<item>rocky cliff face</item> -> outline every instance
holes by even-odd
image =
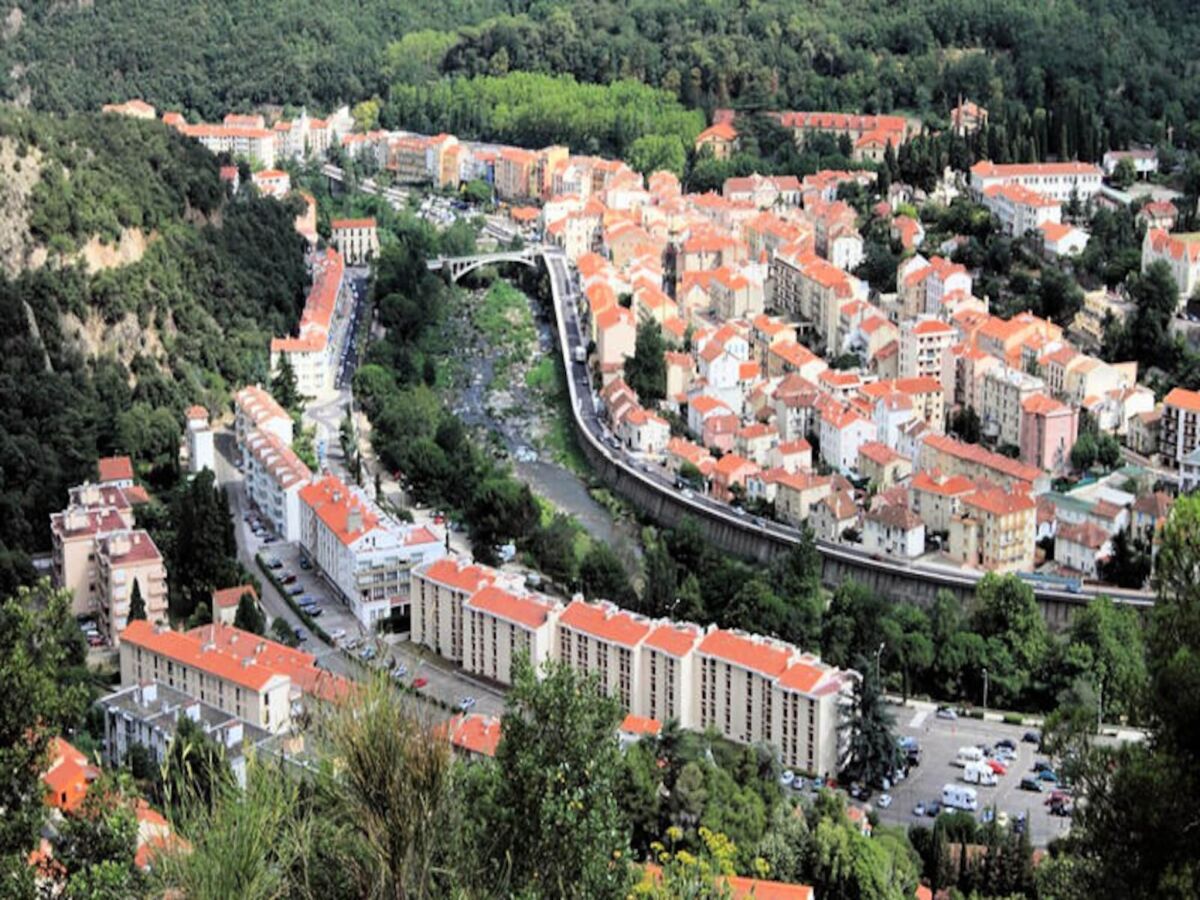
[[[34,148],[20,148],[18,141],[10,137],[1,137],[0,142],[0,270],[11,276],[26,269],[43,265],[47,252],[35,242],[28,226],[30,196],[41,175],[41,153]]]

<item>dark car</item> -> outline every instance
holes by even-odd
[[[1033,792],[1041,793],[1043,790],[1043,783],[1036,777],[1027,776],[1022,778],[1020,785],[1020,789]]]
[[[1025,732],[1022,738],[1022,742],[1031,743],[1040,745],[1041,741],[1041,735],[1039,731],[1035,730],[1031,730]]]
[[[941,806],[940,801],[935,800],[926,804],[925,809],[926,814],[928,817],[935,818],[941,813]]]
[[[287,589],[287,593],[292,596],[297,596],[303,593],[304,589],[302,585],[298,584],[293,584]]]
[[[996,749],[1004,748],[1010,750],[1016,750],[1016,742],[1008,738],[1004,738],[996,742]]]

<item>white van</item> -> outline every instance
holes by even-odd
[[[965,766],[962,778],[963,781],[970,784],[977,784],[981,786],[993,786],[997,785],[998,781],[996,773],[985,763],[971,763]]]
[[[959,767],[964,767],[973,763],[980,763],[985,759],[982,751],[979,747],[971,746],[959,748],[956,757],[952,764]]]
[[[942,798],[942,805],[948,808],[964,810],[970,812],[975,812],[978,808],[977,794],[974,788],[952,784],[948,784],[943,787]]]

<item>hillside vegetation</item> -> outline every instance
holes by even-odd
[[[38,178],[21,196],[19,207],[0,210],[0,217],[14,234],[24,229],[30,250],[23,265],[14,260],[0,279],[0,501],[0,583],[6,591],[27,568],[26,553],[48,547],[48,514],[64,504],[67,487],[92,475],[97,455],[129,451],[151,476],[173,465],[186,406],[198,402],[219,408],[232,386],[266,375],[268,338],[295,325],[306,284],[300,241],[293,228],[295,210],[278,202],[248,198],[226,201],[213,156],[160,125],[98,115],[59,119],[8,112],[0,115],[0,141],[16,160],[40,160]],[[114,248],[119,238],[135,229],[153,237],[139,243],[136,261],[90,273],[79,248]]]
[[[1200,27],[1192,6],[1179,0],[1058,0],[936,0],[920,4],[881,4],[864,0],[762,0],[753,4],[723,0],[698,4],[669,0],[510,0],[417,0],[361,0],[352,5],[333,0],[195,0],[181,7],[167,0],[97,0],[93,3],[51,4],[10,1],[0,52],[3,94],[41,109],[92,109],[105,101],[137,96],[209,116],[258,104],[310,104],[326,107],[375,95],[386,101],[394,85],[414,86],[446,76],[497,76],[517,71],[572,75],[581,82],[641,81],[676,96],[686,106],[704,108],[726,105],[911,112],[938,122],[961,95],[988,105],[995,120],[1026,135],[1051,154],[1093,156],[1105,147],[1172,137],[1188,146],[1200,143],[1200,83],[1192,61]]]

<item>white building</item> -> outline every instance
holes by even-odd
[[[346,263],[350,265],[362,265],[377,257],[379,249],[376,220],[371,218],[359,219],[335,219],[331,221],[332,240]]]
[[[315,563],[323,577],[337,589],[341,598],[362,625],[372,629],[390,616],[403,617],[409,607],[411,569],[445,555],[445,535],[437,527],[399,524],[382,513],[357,489],[348,487],[335,476],[328,475],[303,487],[299,491],[301,523],[300,543],[305,553]]]
[[[877,439],[877,430],[874,422],[863,417],[849,408],[839,408],[831,405],[822,410],[819,438],[821,457],[830,467],[843,474],[849,474],[856,466],[861,445]]]
[[[981,202],[996,218],[1006,234],[1018,237],[1042,228],[1047,223],[1061,223],[1061,201],[1015,183],[1007,183],[988,187],[982,193]]]
[[[1071,162],[998,165],[984,159],[970,168],[970,188],[977,198],[982,197],[990,188],[1008,185],[1015,185],[1060,202],[1066,202],[1075,196],[1082,202],[1086,203],[1101,189],[1103,173],[1098,166],[1081,162]]]
[[[1055,561],[1061,565],[1081,573],[1090,578],[1098,578],[1100,562],[1112,554],[1112,537],[1106,530],[1089,521],[1077,524],[1073,523],[1063,523],[1058,526],[1055,541]]]
[[[924,554],[925,528],[923,521],[904,504],[887,504],[865,513],[862,544],[867,552],[902,559],[914,559]]]
[[[298,541],[301,537],[300,490],[312,480],[312,472],[275,433],[257,430],[250,433],[242,444],[244,482],[248,497],[269,521],[275,533],[288,542]]]
[[[283,358],[287,357],[295,374],[297,389],[303,397],[320,398],[333,388],[337,365],[336,348],[331,345],[334,328],[334,319],[344,282],[344,262],[340,253],[331,249],[315,261],[313,268],[313,283],[306,300],[296,337],[272,338],[270,349],[272,374],[277,372]]]
[[[189,408],[186,413],[187,427],[186,435],[189,473],[197,473],[206,468],[215,472],[214,435],[210,424],[208,412],[204,407],[196,405]]]
[[[237,392],[234,397],[235,415],[235,437],[239,448],[243,448],[248,436],[256,430],[273,434],[284,444],[290,446],[293,439],[293,419],[275,400],[269,392],[257,385],[250,385]]]
[[[929,317],[922,317],[917,319],[907,319],[901,323],[899,345],[899,369],[898,374],[900,378],[922,377],[941,379],[945,352],[955,343],[957,334],[954,328],[946,322]]]
[[[1147,230],[1143,241],[1141,269],[1143,273],[1153,264],[1160,261],[1166,263],[1178,288],[1181,305],[1185,304],[1200,284],[1200,238],[1193,236],[1173,235],[1161,229],[1152,228]]]

